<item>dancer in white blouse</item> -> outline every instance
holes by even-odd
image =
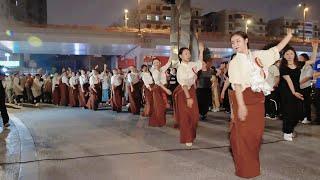
[[[229,68],[229,80],[235,92],[230,93],[230,100],[232,107],[233,116],[231,122],[231,127],[230,142],[236,169],[236,175],[245,178],[252,178],[260,175],[260,166],[259,157],[260,147],[264,130],[264,105],[265,95],[268,95],[272,89],[266,81],[268,67],[280,58],[279,53],[287,44],[292,37],[292,32],[290,29],[287,36],[276,46],[268,50],[264,50],[253,52],[252,53],[248,47],[249,40],[247,34],[243,32],[236,32],[231,35],[231,41],[232,47],[237,54],[230,63]]]
[[[85,71],[83,70],[81,70],[81,74],[79,78],[79,85],[80,83],[79,92],[79,103],[80,107],[82,107],[86,108],[87,100],[88,100],[89,90],[89,82],[88,77]]]
[[[90,88],[90,96],[87,103],[87,107],[88,109],[97,110],[98,108],[99,103],[101,98],[101,94],[100,79],[99,79],[97,70],[93,69],[92,71],[92,75],[91,75],[89,80]]]
[[[73,107],[77,107],[79,104],[79,81],[75,74],[75,72],[72,72],[71,75],[69,82],[70,85],[69,90],[69,106]]]
[[[161,68],[161,63],[159,59],[158,58],[154,58],[152,64],[152,68],[151,66],[150,71],[154,80],[155,85],[156,85],[162,88],[162,89],[166,94],[171,95],[172,93],[169,89],[164,86],[168,83],[167,82],[166,72],[170,66],[172,62],[172,60],[170,57],[167,63],[163,66]]]
[[[129,69],[131,71],[128,75],[129,89],[128,95],[129,99],[129,112],[136,115],[140,114],[141,104],[141,92],[140,79],[140,75],[136,67],[132,66],[130,66]]]
[[[180,143],[184,143],[188,146],[192,146],[193,141],[196,137],[196,131],[197,125],[199,118],[199,112],[196,94],[196,90],[194,85],[196,81],[197,77],[197,72],[202,69],[203,63],[203,55],[204,47],[201,42],[199,45],[199,58],[196,62],[191,62],[191,56],[189,48],[181,48],[179,51],[179,57],[180,63],[177,70],[177,79],[179,86],[175,90],[173,94],[174,100],[174,115],[176,122],[176,126],[178,126],[180,130]]]
[[[59,105],[60,101],[60,91],[59,87],[60,81],[60,77],[58,73],[55,73],[53,78],[52,81],[52,101],[54,105]]]
[[[149,126],[160,127],[166,125],[166,115],[165,117],[167,104],[166,98],[166,94],[171,96],[172,92],[170,90],[165,87],[165,85],[167,82],[166,75],[165,73],[171,64],[171,58],[169,58],[169,61],[162,67],[159,59],[155,58],[154,60],[153,58],[153,64],[149,71],[151,72],[155,84],[152,89],[153,99],[153,111],[151,112],[151,116],[149,119]]]
[[[68,98],[69,94],[68,88],[69,86],[69,80],[67,76],[67,72],[63,72],[61,78],[61,83],[59,85],[61,99],[60,97],[60,105],[63,106],[67,106],[68,104],[69,96]]]
[[[34,79],[33,82],[31,89],[33,94],[34,99],[37,107],[38,105],[39,107],[39,104],[42,92],[41,93],[42,83],[40,81],[40,75],[38,74],[36,74]]]
[[[143,86],[144,101],[145,100],[144,110],[142,114],[142,116],[150,117],[153,110],[153,102],[152,89],[154,85],[154,82],[151,74],[148,69],[148,66],[146,65],[142,65],[141,68],[142,71],[141,76],[144,85]]]
[[[23,96],[23,92],[24,88],[20,85],[20,81],[19,76],[18,74],[15,74],[13,80],[13,90],[15,98],[16,103],[20,103],[20,100]],[[32,97],[32,93],[31,91],[31,95]],[[30,87],[32,85],[31,83]]]
[[[117,112],[121,112],[122,110],[122,106],[123,88],[123,78],[122,76],[117,69],[114,69],[113,71],[113,75],[111,78],[111,102],[112,110]]]

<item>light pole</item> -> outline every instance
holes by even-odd
[[[128,15],[128,9],[126,9],[124,10],[125,16],[124,18],[125,22],[125,27],[127,30],[128,26],[128,18],[129,20]]]
[[[309,9],[306,4],[307,3],[301,3],[297,6],[300,7],[304,8],[303,9],[303,42],[305,42],[305,26],[306,18],[306,14],[309,10]]]
[[[246,19],[245,25],[245,29],[246,35],[248,32],[248,28],[249,30],[248,26],[253,22],[249,19],[247,21]]]
[[[8,62],[11,55],[10,53],[5,53],[5,56],[7,60]]]
[[[140,37],[141,33],[141,15],[140,4],[140,0],[138,0],[138,34]]]

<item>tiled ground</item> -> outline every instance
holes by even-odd
[[[102,179],[113,180],[160,180],[164,179],[173,180],[227,180],[238,179],[234,174],[233,162],[229,152],[228,131],[228,116],[224,113],[210,113],[208,121],[199,123],[196,142],[191,149],[179,143],[179,132],[172,128],[173,124],[172,116],[169,112],[167,127],[159,128],[152,128],[147,126],[147,119],[125,113],[118,114],[107,110],[93,111],[76,108],[46,108],[37,109],[33,108],[9,109],[12,121],[10,131],[3,131],[0,135],[0,159],[1,163],[0,174],[1,179],[19,179],[62,180]],[[283,142],[281,136],[281,120],[267,120],[263,146],[261,152],[262,175],[254,179],[276,180],[299,179],[314,180],[320,179],[320,126],[306,125],[301,125],[297,128],[298,136],[294,142]]]

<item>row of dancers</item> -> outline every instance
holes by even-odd
[[[280,73],[281,78],[280,82],[282,101],[282,109],[283,131],[285,140],[292,141],[295,127],[299,121],[303,113],[300,106],[304,98],[301,93],[300,84],[300,79],[301,70],[307,65],[315,64],[317,54],[318,42],[312,42],[313,51],[311,59],[299,62],[295,49],[287,45],[292,37],[292,30],[288,29],[287,35],[275,46],[265,50],[251,51],[248,46],[250,40],[245,32],[237,32],[231,35],[231,45],[236,54],[230,62],[228,73],[229,78],[228,80],[232,87],[228,92],[231,106],[230,141],[237,176],[248,178],[252,178],[260,175],[260,166],[259,155],[265,124],[265,97],[272,92],[274,87],[270,86],[267,81],[269,67],[277,62],[280,58],[280,53],[283,49],[282,55]],[[159,127],[166,125],[165,106],[163,95],[165,94],[173,96],[173,106],[175,123],[175,127],[179,129],[180,133],[180,142],[184,143],[188,146],[192,146],[196,136],[197,125],[199,120],[199,114],[198,101],[204,101],[204,99],[197,99],[196,92],[196,82],[198,73],[206,64],[203,60],[203,52],[204,46],[201,42],[199,45],[199,59],[192,62],[189,48],[181,48],[178,54],[180,62],[177,68],[177,77],[178,85],[176,89],[172,92],[164,86],[164,82],[165,72],[171,62],[171,58],[166,65],[161,67],[159,59],[154,59],[150,71],[145,67],[142,77],[146,99],[146,105],[144,111],[145,115],[149,115],[149,125]],[[119,111],[120,105],[121,90],[111,82],[113,87],[112,94],[112,105],[115,111]],[[130,103],[131,112],[137,102],[134,93],[136,89],[134,81],[130,85],[132,93]]]
[[[192,60],[189,48],[180,48],[178,54],[180,63],[178,63],[176,77],[178,83],[174,90],[168,88],[166,72],[172,63],[171,57],[166,64],[162,65],[160,59],[154,58],[150,69],[146,64],[141,67],[141,74],[134,65],[129,68],[130,72],[125,76],[120,69],[113,69],[111,74],[105,65],[101,73],[95,68],[89,74],[83,70],[79,73],[73,72],[69,69],[62,72],[61,77],[56,73],[45,90],[51,88],[53,104],[62,105],[78,106],[90,109],[97,110],[101,101],[109,102],[114,112],[122,112],[124,91],[128,93],[129,104],[128,111],[135,115],[140,114],[140,110],[143,106],[142,115],[148,117],[149,126],[156,127],[162,127],[166,125],[167,96],[172,96],[172,105],[174,113],[175,126],[180,132],[180,142],[189,147],[193,145],[195,139],[199,117],[199,109],[198,102],[205,100],[197,97],[196,84],[198,73],[207,64],[203,59],[204,44],[199,42],[199,56],[196,60]],[[259,155],[265,123],[264,119],[265,111],[264,106],[265,95],[270,94],[273,89],[266,81],[268,68],[280,59],[280,53],[287,45],[292,37],[292,30],[288,30],[287,34],[282,41],[275,46],[265,50],[251,51],[248,46],[249,38],[245,32],[237,32],[231,35],[231,45],[236,54],[229,63],[228,80],[231,86],[227,93],[230,100],[231,109],[230,142],[237,176],[251,178],[260,175],[260,166]],[[283,88],[287,90],[283,95],[288,102],[283,105],[284,137],[292,138],[297,119],[296,114],[299,109],[298,105],[303,98],[299,91],[301,86],[296,84],[296,76],[300,76],[300,71],[305,64],[313,64],[316,58],[318,43],[313,43],[313,54],[311,60],[298,63],[296,53],[293,48],[286,48],[283,52],[282,62],[283,66],[280,70]],[[40,76],[36,75],[33,81],[40,85]],[[49,77],[43,83],[49,82]]]

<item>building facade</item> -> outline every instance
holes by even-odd
[[[47,4],[46,0],[1,0],[0,3],[0,10],[1,8],[0,16],[4,19],[11,21],[13,20],[27,23],[36,24],[47,24]]]
[[[266,24],[263,18],[256,14],[248,12],[243,11],[229,10],[223,10],[218,12],[218,31],[223,33],[226,34],[231,34],[237,31],[242,31],[246,32],[251,35],[258,36],[262,36],[262,37],[266,35]]]
[[[303,20],[302,20],[283,17],[277,19],[271,20],[269,21],[267,27],[267,32],[269,36],[285,36],[286,34],[286,29],[291,27],[294,31],[294,36],[299,38],[303,38],[303,31],[304,29],[304,33],[305,39],[319,38],[319,23],[316,21],[309,21],[303,22]]]
[[[203,22],[202,9],[200,8],[192,7],[191,10],[191,24],[195,32],[203,32]]]
[[[1,20],[9,18],[8,17],[9,13],[8,9],[9,11],[8,4],[8,0],[0,0],[0,18]]]
[[[170,30],[171,22],[173,20],[172,13],[172,6],[174,5],[169,4],[162,0],[140,0],[137,8],[129,10],[128,15],[128,27],[131,28],[138,28],[145,29],[166,30]],[[193,26],[197,31],[201,31],[202,26],[202,22],[201,9],[199,8],[192,8],[191,11],[192,21],[191,23]]]
[[[237,31],[242,31],[246,32],[251,35],[263,37],[266,35],[266,24],[263,18],[262,18],[256,14],[248,12],[243,11],[229,10],[221,10],[223,11],[215,12],[211,12],[203,16],[203,31],[206,32],[218,32],[224,34],[231,34]]]
[[[203,32],[218,32],[219,16],[217,12],[212,12],[208,13],[204,15],[203,16]]]

